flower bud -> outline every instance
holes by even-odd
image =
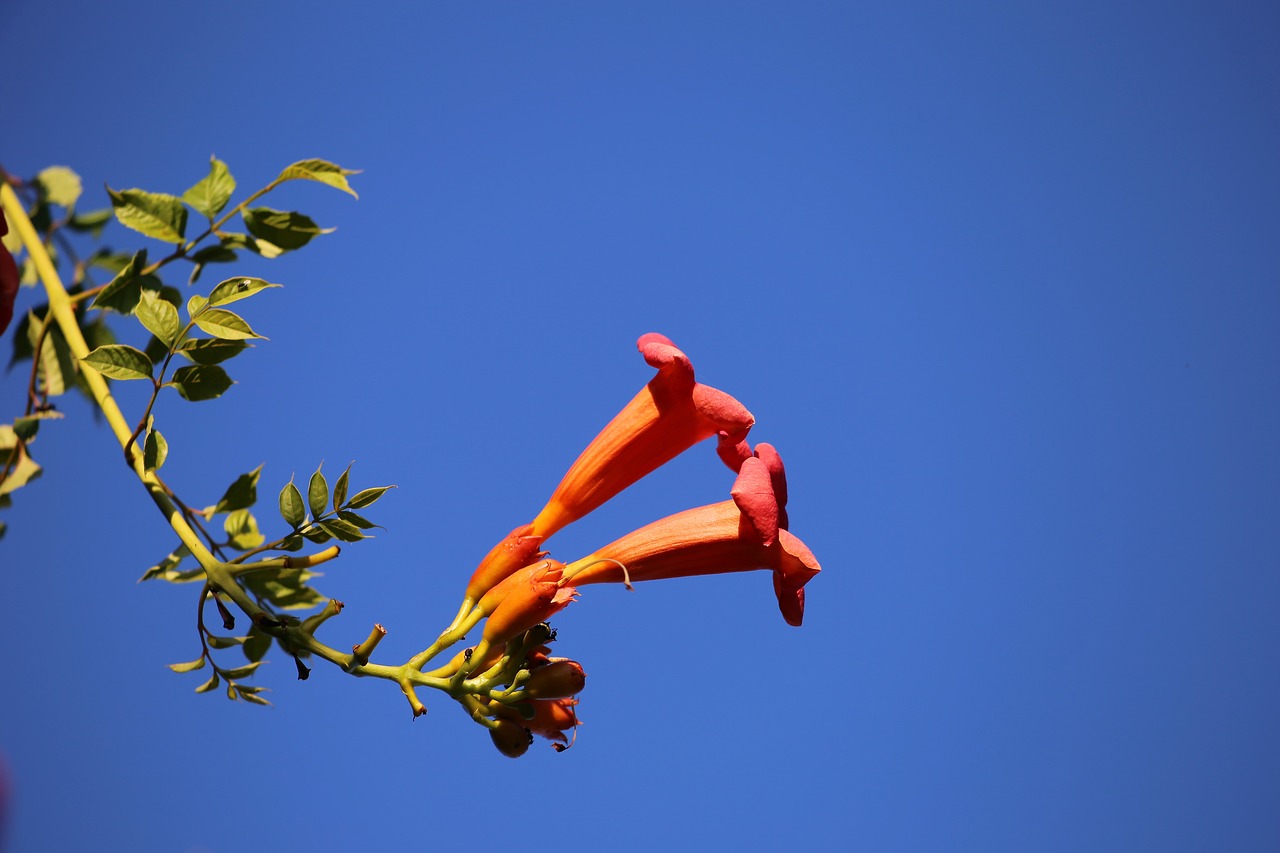
[[[490,736],[496,748],[504,755],[511,758],[518,758],[526,753],[533,740],[530,730],[519,723],[509,719],[501,719],[496,727],[489,729]]]
[[[566,659],[560,659],[532,671],[523,686],[527,695],[534,699],[560,699],[572,697],[582,691],[585,686],[585,672],[578,662]]]

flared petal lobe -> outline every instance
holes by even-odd
[[[696,443],[721,432],[737,441],[743,440],[755,420],[749,411],[729,394],[696,382],[689,358],[668,339],[653,332],[640,337],[637,345],[645,360],[659,372],[580,454],[532,525],[532,534],[546,538],[594,509]]]
[[[780,610],[788,623],[799,627],[803,619],[805,584],[820,571],[820,565],[808,547],[785,529],[785,510],[778,496],[786,494],[785,471],[774,447],[761,443],[753,454],[744,442],[733,444],[722,441],[721,447],[734,450],[724,460],[739,471],[731,492],[732,500],[690,510],[656,521],[563,568],[564,581],[580,585],[602,582],[630,582],[771,568]]]

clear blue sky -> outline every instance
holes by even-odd
[[[277,651],[261,673],[275,707],[262,710],[191,692],[199,678],[164,669],[197,653],[192,588],[133,582],[172,539],[84,404],[72,400],[35,446],[47,475],[17,495],[0,548],[7,675],[0,705],[0,748],[12,776],[9,850],[278,851],[568,842],[582,849],[1268,851],[1280,849],[1280,334],[1280,13],[1273,3],[820,3],[100,4],[12,0],[0,7],[0,52],[7,68],[0,164],[20,176],[63,163],[85,176],[87,208],[106,204],[103,183],[181,193],[217,153],[249,190],[303,156],[360,168],[358,201],[317,186],[292,186],[274,201],[338,229],[295,256],[236,267],[287,285],[246,304],[247,318],[272,340],[228,365],[240,383],[217,403],[166,402],[157,415],[172,447],[167,479],[195,504],[212,503],[235,475],[262,463],[265,506],[288,477],[355,461],[356,485],[399,484],[375,515],[389,530],[330,565],[320,588],[349,607],[321,636],[340,647],[385,624],[387,661],[417,652],[452,615],[469,572],[495,539],[536,512],[579,449],[651,374],[632,346],[639,333],[661,331],[686,349],[703,380],[739,397],[789,465],[792,528],[822,560],[802,629],[783,624],[764,573],[590,590],[558,618],[562,649],[589,672],[578,745],[561,756],[540,742],[518,763],[498,756],[481,730],[443,700],[414,723],[396,689],[319,666],[304,684]],[[575,557],[656,517],[724,497],[728,475],[703,445],[554,540],[556,557]],[[0,378],[0,421],[20,412],[24,372]],[[107,241],[131,249],[147,241],[116,226]]]

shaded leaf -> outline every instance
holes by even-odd
[[[212,648],[219,649],[224,649],[243,644],[249,637],[224,637],[212,635],[208,635],[206,639],[208,643]]]
[[[272,637],[254,626],[249,632],[243,643],[242,648],[247,659],[254,662],[262,660],[271,645]]]
[[[396,488],[393,484],[392,486],[371,488],[362,490],[355,495],[346,506],[352,509],[357,509],[366,507],[371,505],[383,496],[388,490]]]
[[[238,257],[235,252],[221,245],[208,246],[194,253],[190,258],[194,265],[188,281],[188,285],[194,285],[197,281],[208,263],[223,263],[235,261]]]
[[[224,162],[211,156],[209,173],[184,193],[181,199],[196,210],[212,220],[220,213],[229,200],[236,186],[236,182]]]
[[[141,287],[138,279],[147,262],[147,251],[143,249],[136,252],[107,286],[94,298],[91,307],[102,309],[111,309],[123,314],[132,313],[140,297]]]
[[[104,208],[83,213],[78,212],[73,215],[67,223],[69,228],[75,231],[89,233],[96,239],[100,237],[107,223],[111,220],[113,213],[111,208]]]
[[[332,538],[328,532],[316,525],[312,525],[299,532],[303,537],[309,541],[316,544],[322,544],[328,541]]]
[[[355,525],[338,518],[319,522],[320,526],[328,532],[335,538],[345,542],[355,542],[369,537]]]
[[[224,309],[214,308],[207,308],[193,317],[195,324],[202,330],[215,337],[226,340],[241,340],[251,338],[263,338],[263,336],[256,334],[243,319],[233,312]]]
[[[339,509],[345,503],[348,493],[349,471],[354,463],[350,463],[340,476],[336,482],[333,490],[332,503],[335,511]]]
[[[208,365],[220,363],[237,355],[251,346],[243,341],[236,340],[210,339],[189,339],[181,344],[177,351],[186,358],[197,364]]]
[[[381,526],[370,521],[357,513],[345,509],[338,512],[339,518],[362,529],[380,528]]]
[[[296,529],[305,521],[305,509],[300,491],[291,479],[281,491],[279,497],[279,508],[282,518],[292,527]]]
[[[0,470],[7,461],[8,467],[8,475],[0,482],[0,496],[6,495],[25,485],[40,476],[42,472],[41,466],[34,462],[27,453],[24,445],[18,444],[0,457]],[[6,426],[0,429],[12,429]]]
[[[253,572],[243,576],[244,584],[251,592],[268,600],[274,605],[283,609],[297,609],[313,607],[328,602],[326,598],[305,584],[314,574],[301,569],[283,569],[276,572]]]
[[[147,433],[144,448],[144,465],[147,471],[156,470],[162,467],[167,457],[168,449],[167,442],[159,431],[154,429]]]
[[[263,465],[259,465],[251,471],[240,475],[226,490],[220,499],[211,510],[212,513],[230,512],[236,510],[248,508],[256,503],[256,491]]]
[[[101,346],[86,355],[82,361],[110,378],[121,380],[142,379],[152,379],[152,362],[144,353],[130,346],[117,344]]]
[[[223,369],[216,365],[190,365],[177,369],[166,386],[174,387],[183,398],[193,402],[214,399],[220,396],[232,385],[232,381]]]
[[[180,243],[184,238],[187,215],[187,209],[178,197],[161,193],[153,193],[137,189],[117,191],[107,187],[107,191],[112,203],[116,217],[124,225],[143,234],[168,243]]]
[[[278,550],[294,552],[300,550],[304,547],[305,541],[302,535],[296,532],[290,534],[280,541],[276,548]]]
[[[296,162],[285,168],[278,177],[278,181],[294,179],[304,179],[320,182],[350,194],[354,197],[358,196],[346,180],[347,175],[358,174],[361,170],[348,170],[328,161],[317,159],[309,159]]]
[[[265,207],[248,208],[243,213],[243,219],[248,230],[254,237],[267,242],[282,251],[296,250],[304,246],[316,236],[326,233],[331,233],[334,229],[322,229],[310,217],[296,212],[280,211]],[[259,246],[259,250],[265,255],[269,254]]]
[[[328,500],[328,485],[319,466],[309,480],[308,501],[312,516],[317,519],[324,514]]]

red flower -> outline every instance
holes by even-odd
[[[799,626],[804,616],[804,585],[821,570],[811,550],[781,526],[786,516],[778,494],[785,495],[785,484],[774,485],[773,467],[783,479],[780,458],[775,465],[765,459],[777,455],[769,445],[761,445],[762,454],[740,460],[740,471],[732,492],[733,500],[689,510],[652,523],[565,567],[563,580],[579,586],[592,583],[649,580],[772,568],[780,610],[789,624]]]
[[[540,557],[541,542],[571,522],[583,516],[696,443],[719,433],[722,443],[732,447],[743,441],[754,422],[752,414],[730,395],[695,381],[693,368],[687,356],[662,334],[650,333],[639,338],[637,345],[645,360],[659,372],[596,437],[579,456],[534,521],[513,531],[486,556],[469,581],[466,598],[472,603],[503,578]]]
[[[15,261],[5,246],[0,245],[0,335],[4,332],[10,323],[13,315],[13,309],[20,280]],[[0,210],[0,238],[8,233],[8,227],[2,210]]]

